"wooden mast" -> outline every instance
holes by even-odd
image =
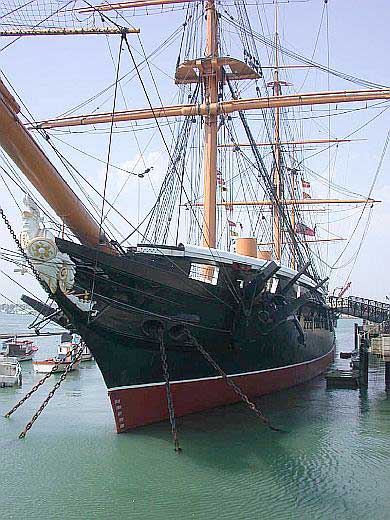
[[[138,28],[109,27],[97,28],[39,28],[9,30],[0,30],[0,37],[13,37],[36,36],[65,36],[69,35],[73,36],[82,35],[82,36],[89,35],[97,35],[102,34],[107,35],[140,33],[140,29]]]
[[[310,206],[314,205],[331,204],[369,204],[380,203],[381,201],[369,198],[365,199],[282,199],[281,204],[286,206],[295,205],[306,205]],[[236,206],[272,206],[273,202],[269,200],[259,200],[257,201],[247,201],[217,202],[216,205],[219,206],[224,206],[228,208]],[[201,203],[194,203],[191,205],[195,207],[204,205]],[[184,207],[188,204],[183,204]]]
[[[198,1],[196,0],[146,0],[134,1],[129,2],[111,3],[100,5],[87,7],[76,10],[80,13],[90,13],[104,11],[110,11],[114,10],[116,11],[124,9],[132,9],[146,7],[160,6],[170,4],[184,3]]]
[[[118,111],[113,116],[111,112],[98,114],[88,114],[47,120],[35,123],[32,128],[45,128],[43,129],[101,124],[115,122],[121,122],[183,116],[206,116],[212,114],[226,114],[241,111],[261,109],[271,109],[275,107],[310,106],[324,104],[337,104],[347,102],[358,102],[383,99],[390,99],[390,89],[370,89],[368,90],[354,90],[297,94],[244,99],[239,99],[210,103],[177,105],[144,109]]]
[[[274,154],[273,183],[276,197],[275,203],[273,206],[273,230],[274,252],[274,256],[277,261],[281,261],[281,226],[279,201],[281,198],[281,161],[280,138],[280,132],[279,128],[280,124],[280,109],[277,105],[274,110],[274,143],[275,141]],[[275,5],[275,62],[273,88],[273,93],[277,98],[280,94],[279,73],[278,67],[279,65],[278,46],[278,2],[276,0]]]
[[[216,189],[217,179],[216,175],[217,171],[217,114],[209,112],[204,119],[204,206],[203,229],[203,246],[212,248],[216,248]],[[205,101],[206,107],[218,102],[218,68],[217,64],[218,52],[217,29],[217,15],[214,0],[207,0],[205,9],[206,13],[206,39],[205,54],[207,59],[205,62],[205,69],[203,75],[205,91]]]
[[[309,139],[301,140],[283,141],[279,141],[279,145],[292,145],[293,149],[298,145],[314,144],[318,144],[320,145],[325,144],[329,144],[333,143],[336,144],[363,141],[366,139]],[[223,143],[218,145],[218,147],[223,148],[249,147],[253,145],[250,143]],[[273,146],[277,143],[274,141],[272,142],[260,142],[254,143],[258,147],[264,147]]]
[[[57,170],[26,129],[19,119],[17,114],[19,110],[17,104],[2,82],[0,82],[0,145],[17,166],[79,240],[84,244],[95,247],[100,244],[104,250],[112,250],[97,223],[77,196],[62,178]]]

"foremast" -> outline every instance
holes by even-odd
[[[209,111],[204,120],[204,207],[203,230],[203,246],[212,248],[216,248],[216,198],[217,176],[217,113]],[[208,0],[205,7],[206,15],[206,35],[204,76],[205,100],[206,106],[218,102],[218,83],[219,69],[218,62],[218,23],[216,9],[214,0]]]
[[[274,95],[270,97],[259,97],[247,99],[236,98],[228,100],[219,100],[219,88],[225,81],[256,79],[260,76],[258,72],[239,60],[228,57],[220,57],[218,51],[218,15],[214,0],[206,0],[205,6],[206,20],[206,36],[205,55],[204,59],[187,60],[176,69],[175,84],[203,83],[205,98],[203,103],[171,106],[152,107],[148,109],[124,110],[119,112],[66,117],[32,124],[29,128],[44,129],[151,119],[179,117],[191,117],[202,116],[204,120],[204,197],[203,240],[205,247],[216,247],[216,216],[217,164],[218,115],[224,117],[230,113],[260,109],[274,109],[275,117],[275,137],[274,141],[275,163],[273,180],[274,190],[269,190],[270,201],[230,202],[228,207],[241,204],[250,205],[272,205],[274,212],[273,241],[275,258],[280,261],[282,254],[281,247],[283,243],[281,225],[284,212],[283,208],[290,202],[294,206],[298,204],[318,203],[319,201],[296,201],[294,194],[292,202],[285,200],[281,180],[281,171],[280,108],[285,107],[364,101],[379,99],[390,99],[390,89],[383,88],[377,89],[282,95],[278,73],[278,59],[277,55],[274,79]],[[0,120],[0,145],[14,161],[39,192],[43,195],[60,218],[65,219],[66,224],[84,244],[101,247],[101,226],[86,212],[81,203],[73,193],[73,201],[69,201],[70,190],[59,177],[59,173],[50,167],[41,171],[40,165],[46,158],[43,152],[33,141],[31,136],[18,119],[15,112],[11,107],[11,112],[15,114],[14,120],[10,126],[16,126],[17,133],[25,134],[29,141],[25,146],[11,146],[7,135],[9,128]],[[92,6],[93,11],[142,7],[149,5],[176,3],[195,0],[141,0],[136,2],[126,2],[102,7]],[[57,186],[67,196],[63,199],[60,194],[54,201],[50,195],[57,194]],[[37,148],[38,161],[31,161],[31,149]],[[0,103],[0,117],[10,109]],[[51,180],[52,188],[49,193],[45,186],[47,179]],[[278,38],[276,30],[276,55],[278,52]],[[118,33],[123,33],[124,28],[117,28]],[[229,73],[225,67],[231,68]]]

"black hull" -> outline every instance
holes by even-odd
[[[323,302],[316,298],[304,302],[292,315],[284,316],[283,309],[295,299],[290,297],[282,301],[281,310],[275,303],[275,297],[264,291],[264,299],[248,311],[245,300],[249,296],[237,286],[231,291],[231,284],[235,278],[241,279],[248,274],[247,270],[240,271],[235,267],[223,273],[222,283],[215,286],[188,279],[188,273],[192,259],[159,257],[131,253],[127,256],[117,257],[83,246],[59,240],[60,251],[68,253],[76,265],[76,293],[86,292],[94,303],[92,312],[82,310],[58,289],[53,298],[77,331],[86,342],[98,364],[108,388],[159,383],[163,380],[160,353],[160,336],[167,347],[170,377],[172,381],[208,378],[217,374],[196,348],[193,338],[204,347],[227,373],[234,374],[273,369],[308,362],[326,355],[332,350],[334,341],[333,318]],[[260,311],[264,314],[264,309],[268,310],[267,321],[259,319]],[[249,301],[254,300],[250,292]]]

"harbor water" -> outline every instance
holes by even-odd
[[[17,437],[60,376],[54,375],[8,420],[0,416],[1,484],[0,517],[5,520],[104,519],[130,518],[135,520],[176,519],[278,519],[389,519],[390,512],[390,396],[385,393],[383,364],[378,359],[370,365],[369,390],[326,389],[324,378],[320,377],[307,384],[255,400],[259,407],[283,433],[268,431],[242,403],[177,419],[182,454],[174,453],[168,423],[163,423],[144,427],[129,433],[117,435],[106,389],[95,362],[83,363],[79,370],[70,374],[23,441]],[[33,374],[31,362],[23,362],[23,388],[0,388],[0,408],[1,416],[40,378]],[[337,350],[353,350],[353,320],[339,320],[337,332]],[[0,314],[0,332],[25,331],[32,317]],[[59,337],[37,338],[37,360],[55,354]],[[348,368],[349,360],[341,360],[336,356],[335,366]]]

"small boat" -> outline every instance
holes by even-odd
[[[0,349],[0,355],[14,357],[20,362],[23,361],[27,361],[32,359],[34,355],[39,349],[31,340],[20,340],[15,337],[7,339],[1,342]]]
[[[58,353],[56,357],[38,361],[33,361],[33,368],[35,372],[40,373],[47,373],[51,372],[60,373],[65,371],[74,360],[76,354],[76,350],[73,350],[74,346],[69,342],[67,346],[65,343],[61,343],[58,348]],[[78,359],[72,366],[69,371],[77,370],[82,359]]]
[[[21,386],[22,382],[22,377],[21,368],[18,360],[16,357],[0,356],[0,387],[11,387],[16,385]]]
[[[45,360],[37,361],[33,361],[33,368],[36,373],[47,373],[51,372],[60,373],[65,372],[65,371],[73,360],[68,358],[59,356],[55,358],[49,358]],[[77,360],[73,365],[70,370],[71,371],[77,370],[79,365],[82,360]]]
[[[78,345],[83,348],[83,350],[81,358],[81,362],[90,361],[94,359],[89,349],[85,343],[79,335],[75,334],[63,333],[61,336],[61,342],[58,348],[58,353],[61,354],[65,353],[73,349]]]

